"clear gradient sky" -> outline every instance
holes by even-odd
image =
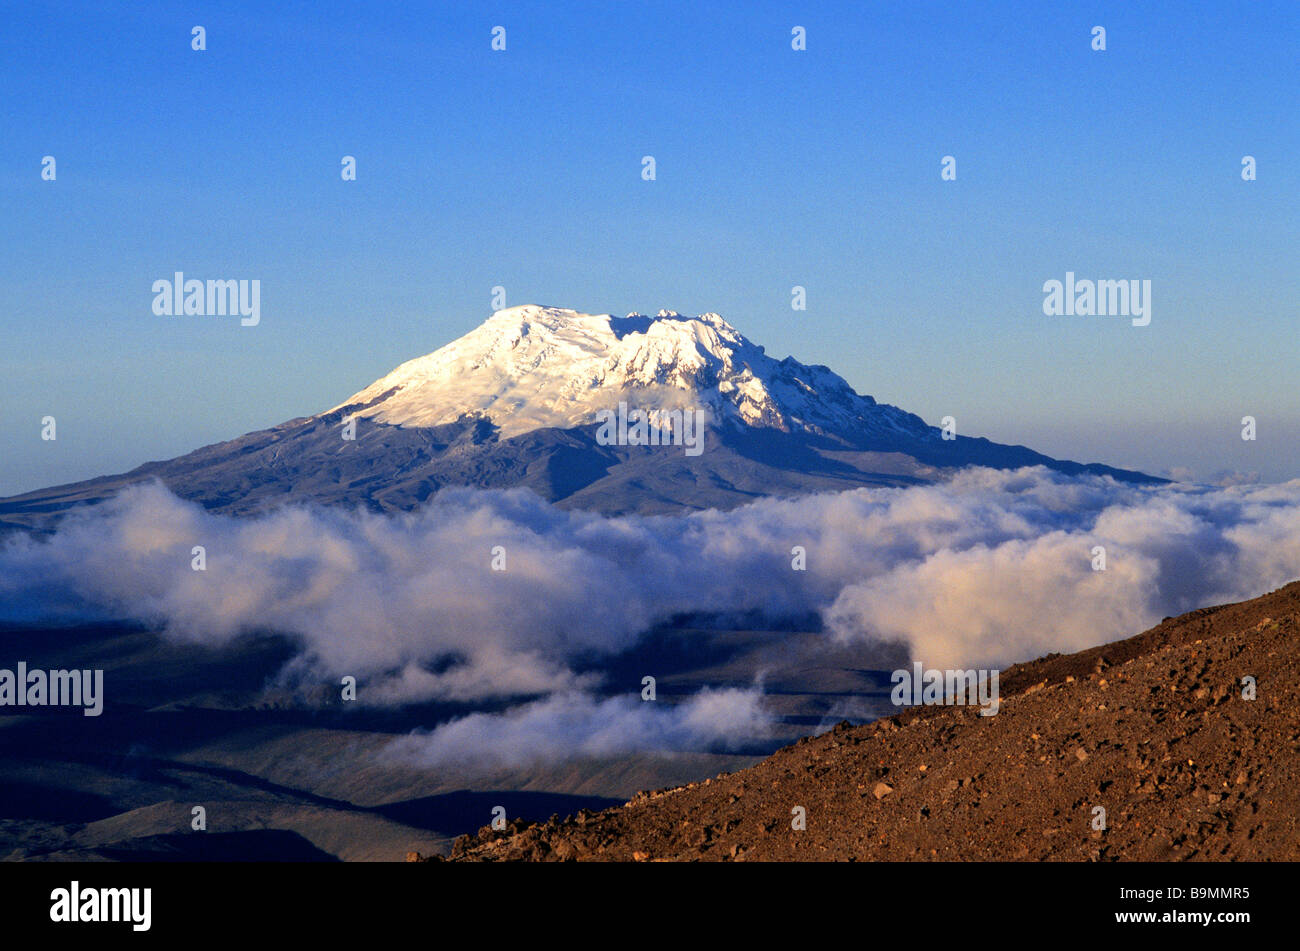
[[[504,285],[508,304],[539,303],[594,312],[717,311],[774,355],[830,365],[860,391],[937,421],[955,415],[960,433],[1027,445],[1053,455],[1207,478],[1222,470],[1259,473],[1267,481],[1300,477],[1300,67],[1300,4],[1161,2],[601,3],[5,3],[0,41],[0,494],[117,471],[330,407],[405,360],[445,345],[489,316],[492,286]],[[151,284],[180,270],[191,277],[260,279],[262,324],[247,329],[231,318],[155,317]],[[1151,280],[1151,326],[1102,317],[1044,317],[1042,284],[1070,270],[1082,277]],[[358,181],[340,180],[341,156],[357,157]],[[957,157],[957,181],[940,181],[941,156]],[[807,287],[808,310],[791,311],[790,287]],[[1240,418],[1257,417],[1258,441],[1241,441]],[[1241,180],[1241,156],[1257,158],[1258,181]],[[44,415],[58,419],[58,441],[39,439]],[[493,26],[507,27],[507,51],[489,49]],[[192,26],[207,28],[207,51],[190,50]],[[1092,26],[1107,27],[1107,51],[1090,49]],[[42,156],[57,158],[57,181],[41,181]],[[656,157],[657,181],[641,180],[641,156]],[[792,51],[790,29],[807,27],[807,51]]]

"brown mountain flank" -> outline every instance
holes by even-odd
[[[1050,655],[1003,671],[999,714],[983,718],[976,707],[916,707],[857,728],[845,722],[820,736],[801,740],[748,769],[676,788],[640,793],[623,807],[531,824],[516,820],[503,832],[486,828],[455,841],[453,861],[940,860],[1300,860],[1300,581],[1254,600],[1193,611],[1128,639],[1069,655]],[[1243,677],[1256,679],[1256,699],[1243,699]],[[795,806],[806,811],[806,829],[791,828]],[[1098,807],[1105,809],[1105,829],[1096,829]]]

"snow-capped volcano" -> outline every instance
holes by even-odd
[[[407,362],[332,409],[365,406],[355,416],[395,426],[428,427],[451,423],[466,416],[490,419],[503,438],[542,428],[570,429],[593,422],[600,410],[613,408],[621,399],[630,405],[663,409],[705,408],[714,425],[731,422],[789,432],[835,435],[848,432],[892,430],[925,439],[931,430],[918,417],[859,395],[840,377],[823,366],[807,366],[789,358],[775,361],[715,312],[691,318],[663,309],[654,318],[632,313],[625,317],[530,305],[500,310],[477,329],[430,354]]]
[[[123,473],[0,500],[0,527],[45,529],[71,506],[108,499],[126,485],[158,478],[175,493],[215,511],[246,515],[291,502],[364,506],[379,511],[412,510],[445,487],[527,488],[560,505],[609,513],[673,513],[702,508],[729,508],[765,497],[939,481],[963,466],[1046,466],[1066,473],[1093,472],[1133,481],[1158,481],[1139,473],[1054,459],[1031,450],[962,435],[947,440],[917,416],[859,394],[829,368],[773,359],[716,313],[691,318],[663,310],[656,317],[595,315],[548,307],[526,306],[501,310],[472,332],[423,357],[408,361],[330,410]],[[602,438],[599,414],[623,405],[649,415],[689,410],[707,435],[691,446]]]

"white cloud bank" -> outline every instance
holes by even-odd
[[[760,611],[773,616],[820,613],[829,638],[903,643],[929,667],[999,666],[1052,651],[1072,651],[1141,631],[1167,616],[1209,604],[1252,597],[1300,577],[1300,480],[1280,485],[1141,487],[1035,468],[1011,472],[971,469],[940,485],[761,501],[737,510],[672,517],[609,517],[558,509],[523,491],[444,490],[418,512],[393,516],[300,506],[245,520],[212,515],[155,485],[132,488],[111,502],[71,515],[48,540],[13,536],[0,549],[0,618],[119,617],[157,623],[176,639],[218,644],[252,630],[283,632],[301,646],[287,676],[333,680],[350,673],[363,682],[368,703],[543,696],[505,713],[464,718],[421,738],[431,758],[453,759],[459,738],[496,731],[500,748],[580,750],[640,749],[641,736],[659,744],[710,743],[762,733],[765,718],[753,690],[705,695],[674,709],[591,697],[599,676],[575,672],[576,659],[630,648],[655,621],[688,611]],[[807,571],[791,570],[793,546],[806,548]],[[1106,548],[1107,571],[1092,571],[1092,548]],[[195,545],[206,548],[207,571],[190,568]],[[507,571],[492,571],[493,547],[504,547]]]

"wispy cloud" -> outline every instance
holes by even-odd
[[[677,705],[646,703],[633,697],[621,696],[599,699],[580,693],[561,693],[496,714],[475,713],[449,722],[427,733],[416,733],[396,741],[385,751],[389,757],[423,766],[458,766],[482,769],[561,760],[572,756],[602,756],[636,752],[712,749],[732,750],[745,741],[766,737],[774,718],[762,706],[760,689],[705,689]]]

